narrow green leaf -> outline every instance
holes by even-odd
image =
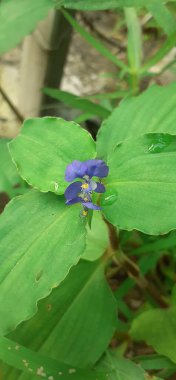
[[[12,330],[22,321],[32,316],[36,311],[37,301],[46,296],[65,278],[71,267],[77,263],[85,247],[85,226],[83,221],[79,216],[79,205],[69,207],[65,205],[63,197],[59,197],[53,194],[43,194],[33,191],[29,191],[26,195],[18,197],[11,201],[0,218],[0,265],[1,269],[0,274],[0,334],[2,335]]]
[[[100,93],[86,96],[85,98],[88,99],[95,99],[102,100],[113,99],[117,99],[124,98],[126,96],[130,95],[131,91],[125,90],[118,90],[113,92],[107,93]]]
[[[44,87],[43,92],[53,98],[63,102],[63,103],[68,105],[73,108],[79,109],[83,111],[88,114],[88,113],[94,116],[95,115],[100,116],[98,117],[104,118],[108,117],[110,113],[107,109],[97,104],[92,102],[89,100],[82,97],[77,96],[68,92],[67,92],[60,90],[49,88],[45,88]]]
[[[153,370],[166,369],[175,368],[176,370],[176,365],[171,361],[167,358],[161,355],[155,354],[151,355],[144,355],[136,357],[135,356],[135,361],[141,365],[145,370]]]
[[[132,251],[131,253],[134,255],[141,255],[141,253],[151,253],[151,252],[156,254],[159,251],[164,251],[172,248],[176,248],[176,234],[174,230],[169,236],[165,236],[159,237],[159,239],[157,241],[151,242],[133,250]]]
[[[50,380],[58,380],[62,378],[62,380],[70,380],[71,377],[74,380],[82,380],[84,377],[84,380],[94,380],[95,376],[97,380],[108,380],[105,372],[100,372],[93,370],[88,369],[82,370],[83,369],[72,368],[64,363],[57,361],[39,353],[37,353],[26,348],[7,338],[1,337],[0,346],[0,359],[4,362],[15,368],[24,372],[24,374],[18,376],[17,371],[13,370],[12,375],[13,379],[20,379],[24,378],[25,380],[30,379],[37,379],[45,377]],[[5,377],[1,377],[1,380],[10,380],[11,377],[9,371]]]
[[[168,36],[176,32],[176,20],[175,20],[173,15],[169,10],[166,5],[161,2],[160,3],[156,3],[152,2],[154,3],[149,4],[146,5],[147,9],[151,12],[153,16],[156,20],[159,26],[165,31]]]
[[[162,45],[161,47],[154,56],[149,59],[143,66],[140,71],[141,74],[145,75],[149,69],[155,65],[163,59],[170,51],[176,44],[176,32],[173,32]]]
[[[95,10],[99,10],[114,9],[120,7],[128,7],[145,6],[147,1],[143,0],[93,0],[95,1],[89,0],[62,0],[58,2],[58,5],[63,5],[64,7],[86,11],[87,10],[91,11],[90,10],[94,11]],[[158,3],[161,0],[148,0],[149,4],[154,2]]]
[[[82,123],[86,121],[87,120],[91,119],[92,118],[92,114],[82,113],[84,114],[81,114],[78,116],[74,118],[74,121],[77,123]]]
[[[153,346],[158,353],[167,357],[173,362],[176,363],[176,307],[172,307],[171,309],[165,310],[158,309],[152,310],[147,311],[143,313],[133,321],[131,332],[131,336],[137,341],[146,341],[149,345]]]
[[[84,161],[95,157],[95,144],[90,134],[74,122],[69,122],[59,118],[46,117],[26,120],[20,134],[10,144],[10,151],[14,161],[20,174],[29,184],[43,192],[47,192],[50,191],[59,194],[63,194],[65,189],[68,185],[64,178],[66,166],[74,160]]]
[[[72,268],[69,274],[59,287],[53,290],[50,296],[39,302],[38,307],[38,313],[30,320],[20,325],[14,332],[9,335],[11,339],[35,351],[48,356],[53,359],[59,360],[72,366],[81,368],[93,365],[99,358],[107,347],[115,330],[117,321],[117,305],[112,293],[104,277],[104,265],[100,262],[89,263],[82,260],[76,267]]]
[[[176,83],[173,83],[165,87],[153,86],[137,97],[128,98],[121,102],[119,107],[114,110],[108,119],[104,121],[98,134],[97,143],[97,150],[99,157],[103,157],[106,158],[115,148],[120,142],[130,138],[136,138],[144,133],[156,132],[176,134],[176,127],[175,123],[176,115]]]
[[[103,56],[112,62],[117,66],[126,71],[128,71],[128,66],[121,61],[114,55],[111,52],[111,51],[106,48],[103,44],[84,29],[68,12],[64,11],[62,12],[67,20],[78,33],[92,46]]]
[[[4,53],[9,50],[16,46],[21,40],[24,36],[32,32],[36,25],[38,21],[46,17],[48,12],[54,5],[52,0],[37,0],[37,2],[34,0],[1,0],[0,5],[0,54]]]
[[[142,36],[140,23],[137,14],[136,10],[133,8],[126,8],[125,11],[126,21],[128,29],[128,59],[131,71],[131,75],[135,75],[138,76],[141,65],[142,57]]]
[[[176,136],[172,136],[167,134],[147,134],[135,140],[128,140],[122,144],[118,145],[114,152],[109,158],[108,164],[110,169],[110,173],[107,179],[106,187],[106,191],[101,198],[101,204],[105,216],[111,223],[120,228],[127,230],[136,229],[148,234],[156,235],[166,233],[171,230],[176,228],[176,220],[175,216],[176,208],[176,174],[175,170],[176,150]]]

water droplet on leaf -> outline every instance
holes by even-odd
[[[151,142],[150,146],[148,148],[147,153],[161,153],[171,144],[172,140],[172,136],[167,134],[153,134],[151,138],[151,135],[149,138]]]
[[[111,204],[115,203],[118,197],[118,195],[117,191],[113,189],[111,189],[107,190],[103,195],[102,193],[101,201],[101,205],[104,206],[113,205]]]

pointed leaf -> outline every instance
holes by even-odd
[[[103,56],[125,71],[128,71],[128,67],[124,62],[119,59],[101,42],[96,38],[90,34],[87,30],[78,23],[74,17],[72,17],[70,13],[66,11],[62,11],[65,17],[69,23],[70,23],[74,30],[75,30],[92,46]],[[91,3],[92,5],[92,0]]]
[[[31,190],[28,194],[16,198],[9,203],[0,219],[0,265],[1,269],[0,274],[0,334],[2,335],[15,328],[16,325],[30,317],[36,312],[36,305],[38,300],[48,295],[67,275],[71,267],[77,263],[85,247],[85,227],[84,222],[79,216],[79,206],[75,205],[71,207],[66,206],[62,197],[58,197],[53,194],[42,194]]]
[[[121,102],[120,106],[115,109],[107,120],[105,120],[100,129],[97,141],[97,150],[99,157],[105,157],[111,153],[119,143],[129,138],[136,138],[143,134],[153,132],[176,134],[176,126],[175,122],[176,116],[176,82],[164,87],[153,86],[137,97],[129,98]]]
[[[165,4],[161,3],[154,2],[148,5],[147,4],[147,8],[156,20],[158,24],[164,31],[168,36],[172,34],[176,31],[175,17],[174,16],[170,11]]]
[[[87,114],[95,116],[96,115],[102,118],[105,118],[109,116],[110,112],[110,111],[102,106],[82,97],[73,94],[68,92],[57,89],[51,88],[44,88],[43,91],[44,93],[53,98],[56,99],[73,108],[79,109],[83,111]]]
[[[29,184],[43,192],[47,192],[50,191],[59,194],[63,194],[65,189],[68,185],[64,178],[66,166],[74,160],[84,161],[95,157],[95,144],[90,134],[74,122],[69,122],[59,118],[45,117],[47,118],[42,118],[30,119],[24,122],[24,125],[19,136],[10,143],[10,151],[20,174]]]
[[[171,230],[176,228],[176,220],[175,216],[176,210],[176,173],[175,169],[176,153],[176,136],[172,136],[167,134],[147,134],[135,140],[128,140],[117,146],[108,163],[111,172],[107,178],[106,191],[101,197],[101,203],[105,216],[111,223],[120,228],[129,230],[136,229],[148,234],[164,234]]]

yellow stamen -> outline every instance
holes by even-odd
[[[84,210],[82,213],[83,216],[87,216],[88,213],[89,212]]]
[[[89,185],[88,183],[84,183],[81,187],[83,188],[81,189],[88,189]]]

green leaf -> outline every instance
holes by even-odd
[[[110,169],[110,173],[107,179],[106,187],[106,191],[101,197],[101,204],[105,216],[111,223],[120,228],[127,230],[136,229],[148,234],[156,235],[166,233],[171,230],[176,228],[176,220],[175,216],[176,208],[176,174],[175,170],[176,150],[176,136],[172,136],[167,134],[150,134],[139,137],[137,140],[128,140],[118,146],[109,158],[108,164]]]
[[[34,0],[2,0],[0,3],[0,54],[4,53],[14,47],[20,42],[23,37],[32,32],[36,25],[38,21],[46,17],[49,10],[51,8],[54,6],[52,0],[37,0],[37,2]]]
[[[64,0],[60,2],[62,3],[60,4],[67,8],[77,9],[85,11],[88,10],[99,10],[114,9],[120,7],[126,7],[145,6],[147,1],[143,0],[92,0]],[[148,3],[158,2],[161,0],[148,0]],[[60,1],[58,4],[59,5]]]
[[[171,35],[172,33],[176,32],[176,24],[174,16],[172,14],[166,6],[165,4],[162,4],[162,2],[158,3],[154,3],[154,2],[148,5],[147,4],[147,9],[151,12],[153,16],[156,20],[160,27],[165,31],[167,35]]]
[[[176,370],[176,367],[174,363],[164,356],[156,354],[152,354],[154,355],[143,355],[136,357],[135,356],[135,361],[141,365],[145,370],[152,370],[167,369],[175,368]]]
[[[176,307],[172,307],[172,308],[165,310],[158,309],[152,310],[147,311],[143,313],[133,321],[132,327],[130,332],[132,337],[137,341],[146,341],[148,345],[152,345],[157,352],[167,357],[176,364]]]
[[[93,370],[87,369],[83,370],[83,369],[72,368],[64,363],[57,361],[45,356],[30,350],[21,345],[20,345],[13,341],[3,337],[1,337],[0,346],[0,358],[3,362],[7,363],[15,368],[24,372],[24,374],[20,375],[20,372],[15,370],[9,371],[8,367],[7,372],[3,378],[3,371],[1,374],[1,380],[11,380],[11,374],[13,379],[31,379],[32,374],[32,379],[36,379],[45,377],[50,380],[56,380],[60,379],[62,374],[62,380],[70,380],[70,375],[73,380],[88,380],[93,379],[96,374],[96,380],[108,380],[105,372],[100,372]]]
[[[158,240],[144,244],[146,245],[142,244],[139,248],[136,248],[131,251],[132,255],[140,255],[143,253],[151,253],[151,252],[155,253],[155,255],[160,251],[164,251],[176,247],[176,233],[174,230],[173,232],[168,235],[170,236],[160,236]]]
[[[105,118],[109,116],[110,112],[105,108],[95,103],[94,103],[87,99],[85,99],[76,95],[61,90],[49,88],[45,88],[44,87],[43,92],[53,98],[63,102],[63,103],[68,105],[73,108],[79,109],[90,115],[96,115],[102,118]]]
[[[42,118],[30,119],[25,122],[20,134],[10,144],[10,151],[21,177],[25,179],[29,184],[43,192],[46,192],[50,191],[59,194],[63,194],[65,189],[68,185],[64,178],[66,166],[74,160],[78,160],[82,161],[90,159],[95,156],[95,144],[90,134],[74,122],[69,122],[59,118],[45,117],[47,118]]]
[[[7,139],[2,138],[4,139],[0,139],[0,192],[5,192],[7,193],[9,197],[13,197],[15,193],[15,191],[14,187],[19,184],[21,180],[13,163],[8,150],[7,143],[11,140]]]
[[[106,158],[115,148],[120,142],[130,138],[136,138],[144,133],[156,132],[176,134],[176,127],[175,123],[176,115],[176,82],[164,87],[153,86],[137,97],[128,98],[120,103],[120,106],[114,110],[109,118],[103,122],[103,123],[98,134],[97,145],[97,150],[99,157],[103,157]]]
[[[142,58],[142,35],[140,23],[137,14],[136,10],[133,8],[126,8],[125,11],[126,21],[128,29],[128,59],[131,71],[131,75],[136,76],[134,75],[138,76],[141,64]]]
[[[147,375],[145,371],[142,368],[131,361],[120,357],[116,357],[111,354],[111,353],[107,351],[107,354],[100,363],[98,367],[98,368],[102,370],[103,368],[107,370],[107,371],[111,369],[112,373],[112,374],[109,375],[109,380],[145,380],[147,379]],[[157,378],[152,379],[157,380]]]
[[[87,226],[86,247],[83,257],[86,260],[93,261],[97,259],[105,253],[105,251],[109,244],[108,232],[107,227],[104,221],[103,221],[101,213],[95,212],[94,211],[92,219],[91,228],[90,230],[89,226]]]
[[[10,334],[10,338],[18,343],[26,346],[32,350],[37,351],[53,359],[57,359],[74,367],[85,367],[93,365],[99,358],[107,347],[115,330],[117,322],[117,305],[112,293],[104,277],[104,266],[102,262],[96,262],[92,263],[81,261],[76,267],[72,268],[69,274],[59,287],[53,290],[50,296],[39,302],[38,307],[38,313],[30,320],[20,325],[14,332]]]
[[[128,71],[128,66],[125,64],[120,60],[113,54],[112,54],[110,50],[105,47],[107,46],[104,45],[98,40],[89,33],[86,30],[86,29],[81,26],[68,12],[64,11],[62,12],[67,20],[78,33],[92,46],[103,56],[125,71]],[[72,3],[75,4],[75,3],[76,2]]]
[[[67,275],[71,267],[77,263],[85,247],[85,228],[84,221],[79,216],[79,205],[69,207],[65,205],[63,197],[59,197],[53,194],[42,194],[35,191],[30,191],[26,195],[17,197],[9,203],[0,219],[0,249],[1,253],[0,260],[0,316],[1,320],[0,329],[1,336],[12,330],[22,321],[32,316],[36,311],[36,305],[38,300],[48,295]]]
[[[138,263],[139,263],[140,272],[144,275],[146,275],[148,272],[156,267],[157,263],[161,258],[163,256],[163,252],[155,252],[155,254],[141,257],[141,258]],[[122,298],[128,293],[130,289],[134,287],[136,284],[134,280],[130,278],[127,278],[117,289],[114,294],[115,294],[116,299],[118,300]]]
[[[162,60],[170,51],[176,44],[176,32],[175,32],[168,36],[167,40],[163,43],[161,47],[154,56],[149,59],[143,66],[140,71],[142,76],[148,74],[147,71],[148,70]]]

